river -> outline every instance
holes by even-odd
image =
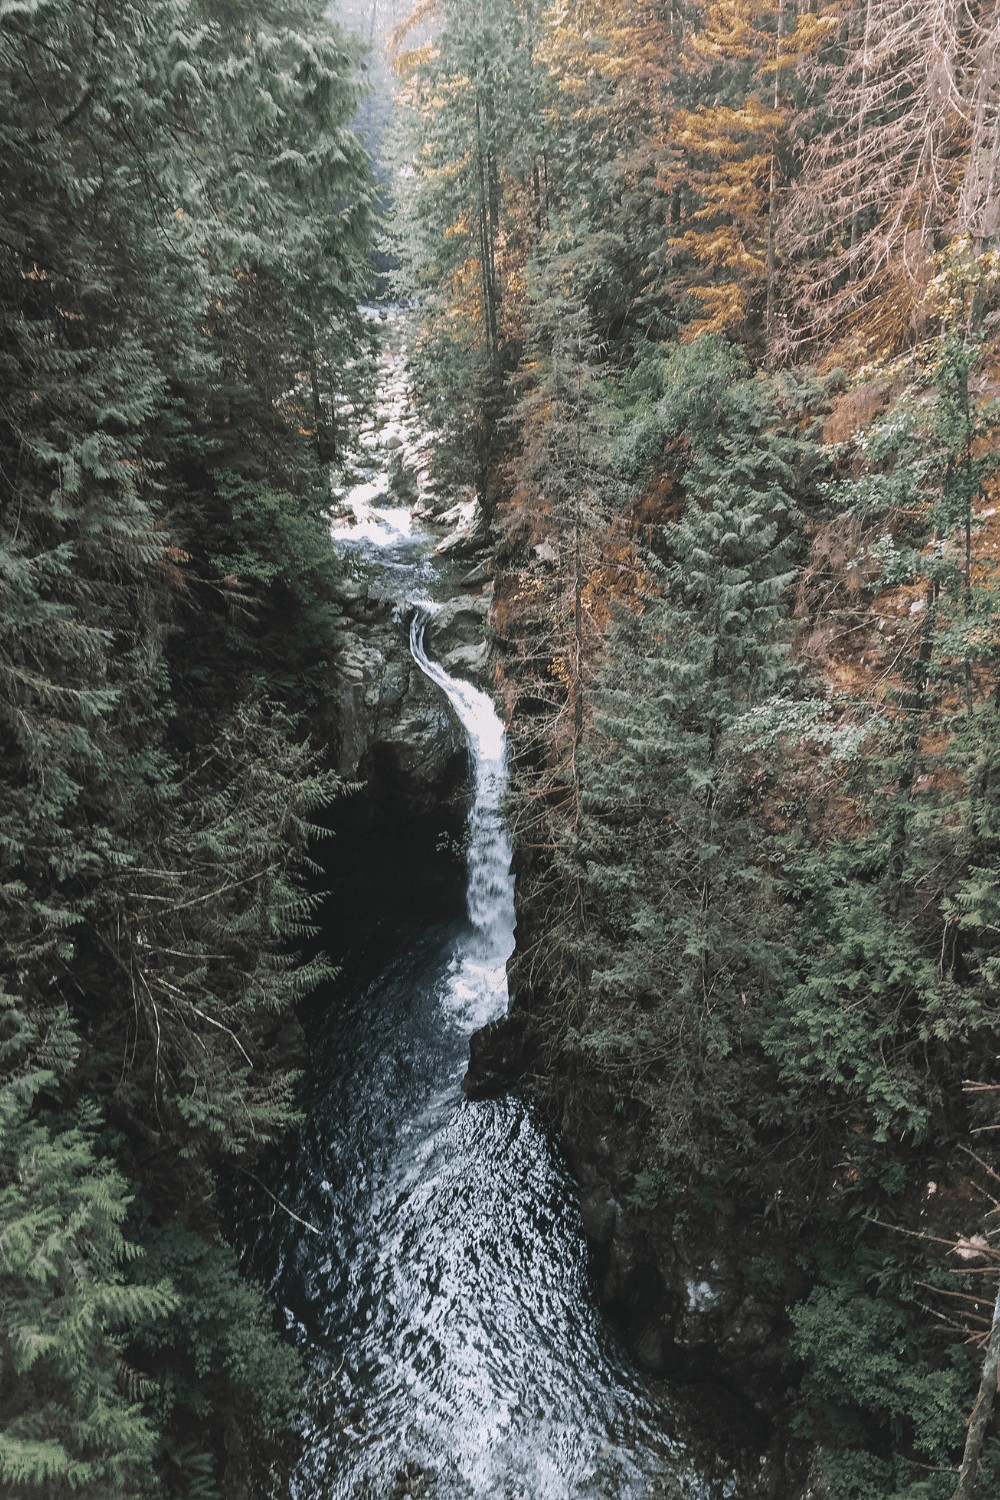
[[[504,730],[489,696],[437,665],[424,646],[435,572],[430,539],[384,499],[384,473],[374,448],[370,471],[346,499],[352,525],[336,530],[336,545],[356,550],[398,600],[415,661],[448,699],[468,738],[472,794],[467,835],[467,912],[464,920],[430,928],[371,983],[343,1002],[313,1038],[304,1121],[277,1189],[297,1218],[278,1214],[266,1254],[273,1291],[304,1353],[311,1377],[302,1422],[303,1456],[293,1482],[294,1500],[473,1500],[568,1500],[572,1497],[718,1497],[735,1493],[728,1481],[701,1478],[678,1436],[677,1414],[667,1393],[629,1366],[596,1309],[573,1184],[550,1141],[518,1098],[468,1103],[460,1090],[471,1031],[503,1013],[508,1003],[506,963],[514,944],[514,887],[504,805],[507,748]]]

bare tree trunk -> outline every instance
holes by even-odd
[[[317,364],[314,354],[309,356],[309,371],[313,410],[316,449],[320,463],[332,462],[336,456],[336,444],[322,402]]]
[[[864,25],[861,74],[861,84],[858,94],[858,106],[855,143],[854,176],[851,197],[851,220],[850,243],[852,250],[856,243],[858,227],[858,197],[861,172],[861,156],[864,128],[869,101],[867,95],[868,85],[869,41],[871,33],[872,9],[871,0],[867,0]]]
[[[772,350],[776,329],[777,218],[778,206],[776,143],[772,147],[770,162],[766,262],[766,298],[765,331],[769,356]]]
[[[774,135],[771,146],[769,173],[766,262],[766,295],[765,334],[770,357],[776,330],[776,280],[777,256],[778,180],[778,168],[777,157],[778,135],[777,127],[773,127]],[[775,63],[772,108],[776,115],[780,104],[780,70],[779,66],[782,31],[782,14],[779,9],[775,45]]]
[[[1000,1289],[998,1292],[994,1308],[992,1328],[986,1350],[979,1390],[969,1421],[966,1441],[957,1486],[950,1500],[975,1500],[979,1465],[998,1384],[998,1363],[1000,1359]]]
[[[958,213],[958,232],[972,236],[980,248],[996,237],[1000,227],[1000,209],[997,202],[997,181],[1000,170],[1000,76],[997,71],[1000,60],[1000,13],[995,12],[986,28],[974,65],[975,83],[974,88],[975,110]]]
[[[495,258],[495,215],[492,204],[493,192],[492,183],[488,178],[488,172],[492,175],[493,168],[484,152],[484,133],[481,106],[477,96],[475,107],[476,117],[476,161],[478,178],[479,218],[484,329],[489,350],[491,371],[496,377],[499,357],[498,289]]]

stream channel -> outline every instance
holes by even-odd
[[[355,550],[382,588],[398,601],[401,633],[408,629],[413,658],[451,704],[468,740],[471,786],[467,849],[467,917],[430,928],[371,983],[341,1001],[312,1037],[304,1121],[274,1190],[299,1218],[277,1214],[257,1256],[310,1371],[294,1500],[568,1500],[572,1497],[722,1497],[737,1493],[726,1477],[707,1478],[690,1455],[671,1393],[632,1368],[602,1320],[588,1276],[587,1251],[572,1182],[552,1143],[517,1097],[470,1103],[460,1093],[470,1034],[507,1008],[506,962],[514,946],[514,885],[504,807],[507,750],[504,730],[489,696],[435,664],[423,643],[436,574],[432,535],[412,523],[408,509],[385,503],[385,449],[375,442],[368,472],[345,500],[351,524],[334,527],[334,545]]]

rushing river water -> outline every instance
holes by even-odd
[[[364,991],[337,1009],[326,1034],[315,1038],[306,1116],[280,1191],[299,1219],[279,1216],[272,1283],[311,1370],[302,1462],[292,1487],[296,1500],[403,1500],[568,1500],[573,1497],[723,1496],[730,1487],[697,1479],[677,1439],[673,1409],[618,1353],[596,1310],[573,1188],[549,1141],[517,1098],[468,1103],[459,1090],[472,1030],[504,1012],[508,1001],[505,967],[514,942],[514,889],[503,801],[506,784],[506,736],[489,696],[442,670],[425,649],[429,549],[400,512],[382,504],[377,472],[350,497],[356,519],[339,541],[360,550],[393,590],[409,591],[410,643],[415,661],[448,699],[468,738],[473,793],[468,827],[466,920],[431,930]]]

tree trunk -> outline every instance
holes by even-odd
[[[776,291],[777,233],[778,201],[778,166],[777,159],[778,137],[777,127],[773,127],[775,135],[771,145],[769,174],[766,262],[766,298],[765,331],[769,357],[773,346],[776,328]],[[780,57],[781,31],[781,13],[779,9],[776,37],[774,83],[772,106],[776,115],[780,104],[780,70],[777,65]]]
[[[861,181],[861,158],[864,127],[866,122],[868,103],[868,79],[869,57],[872,17],[872,0],[867,0],[864,24],[860,88],[858,92],[858,107],[855,138],[855,153],[853,183],[851,193],[850,248],[855,248],[858,235],[858,198]]]
[[[905,709],[913,717],[905,748],[909,758],[897,781],[895,826],[891,835],[887,865],[892,884],[891,898],[893,910],[898,911],[902,898],[902,881],[910,821],[910,805],[920,766],[920,743],[928,705],[927,697],[930,680],[930,668],[935,644],[936,614],[940,585],[934,581],[928,583],[925,599],[925,614],[917,656],[917,677],[912,692],[906,696]]]
[[[979,1390],[969,1421],[966,1441],[957,1486],[950,1500],[975,1500],[978,1487],[978,1470],[998,1383],[998,1363],[1000,1359],[1000,1290],[998,1290],[994,1311],[992,1327],[986,1351]]]
[[[330,425],[327,420],[322,402],[317,365],[314,355],[309,356],[309,371],[313,410],[316,450],[320,463],[331,463],[336,456],[336,446]]]

